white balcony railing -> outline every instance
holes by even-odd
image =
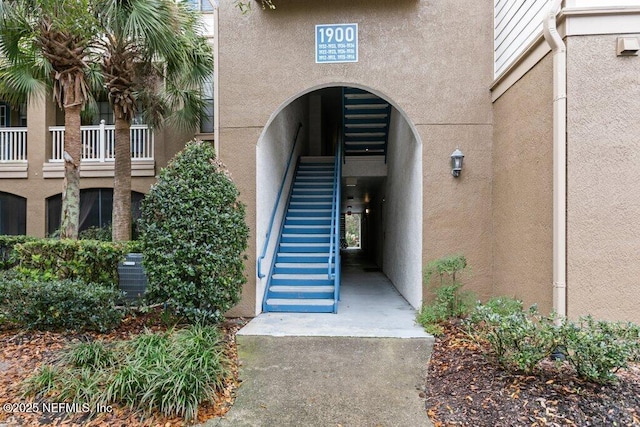
[[[27,128],[0,128],[0,162],[27,162]]]
[[[103,120],[100,125],[84,126],[81,127],[82,142],[82,161],[95,162],[114,161],[114,149],[115,125],[105,125]],[[130,129],[131,151],[131,156],[132,160],[153,160],[154,156],[154,135],[147,125],[132,125]],[[52,135],[52,156],[49,162],[63,162],[65,126],[54,126],[49,128]]]

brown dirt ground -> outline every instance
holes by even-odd
[[[4,423],[11,427],[34,426],[91,426],[96,427],[111,426],[142,427],[161,426],[165,427],[189,425],[180,417],[166,417],[156,414],[145,414],[122,407],[114,406],[111,413],[104,412],[94,416],[81,412],[66,412],[44,413],[40,411],[24,412],[30,408],[28,404],[40,401],[22,397],[22,382],[42,364],[52,362],[62,349],[75,342],[99,339],[107,341],[122,340],[143,332],[145,327],[155,331],[163,331],[167,329],[162,323],[158,311],[144,315],[127,317],[121,326],[109,334],[87,333],[62,333],[16,330],[0,330],[0,424]],[[230,319],[222,325],[227,345],[227,355],[232,361],[233,378],[228,381],[224,390],[218,394],[213,402],[208,402],[200,407],[197,422],[203,422],[211,418],[223,416],[232,405],[239,382],[237,368],[237,355],[235,341],[235,332],[245,323],[245,319]],[[14,404],[15,413],[8,412],[2,407],[6,404]],[[26,404],[21,407],[16,404]]]
[[[580,380],[566,363],[557,369],[553,361],[544,361],[534,375],[523,375],[504,371],[488,358],[482,348],[472,342],[466,334],[455,325],[447,325],[445,335],[436,339],[432,356],[428,369],[426,396],[427,412],[435,426],[491,426],[640,426],[640,365],[635,364],[617,373],[618,381],[611,385],[598,385]]]

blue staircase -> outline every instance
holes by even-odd
[[[390,118],[391,106],[387,101],[370,92],[355,88],[344,87],[343,92],[343,120],[344,156],[385,156],[385,162],[387,151],[389,122]]]
[[[337,306],[336,295],[336,284],[334,280],[336,260],[331,250],[332,242],[332,222],[336,169],[333,157],[301,157],[294,179],[273,265],[269,277],[263,305],[263,312],[335,312]]]

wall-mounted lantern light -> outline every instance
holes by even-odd
[[[457,149],[451,154],[451,159],[452,175],[455,177],[459,177],[462,169],[463,163],[464,154],[462,152],[459,148],[455,148]]]

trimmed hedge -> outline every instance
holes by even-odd
[[[12,268],[17,264],[15,250],[15,245],[36,240],[38,239],[28,236],[22,235],[0,235],[0,270],[8,270]]]
[[[0,278],[0,317],[7,321],[18,324],[29,329],[48,330],[93,330],[103,332],[110,330],[119,325],[122,315],[116,307],[116,301],[121,297],[121,293],[107,286],[91,283],[87,284],[78,280],[62,280],[46,281],[35,279],[18,278],[14,273],[4,273]]]
[[[118,282],[118,263],[124,259],[125,254],[131,251],[131,246],[128,242],[118,243],[106,242],[91,240],[73,240],[39,239],[16,244],[14,248],[17,263],[16,270],[22,277],[36,279],[49,280],[79,279],[87,283],[95,283],[115,286]]]
[[[157,182],[145,197],[142,204],[142,215],[139,221],[144,256],[143,262],[149,283],[146,296],[152,301],[166,302],[180,315],[193,322],[214,323],[220,321],[226,311],[239,302],[242,286],[246,280],[244,276],[244,252],[247,246],[248,228],[245,222],[245,207],[238,199],[239,193],[223,164],[216,160],[212,144],[203,142],[190,142],[161,172]]]

